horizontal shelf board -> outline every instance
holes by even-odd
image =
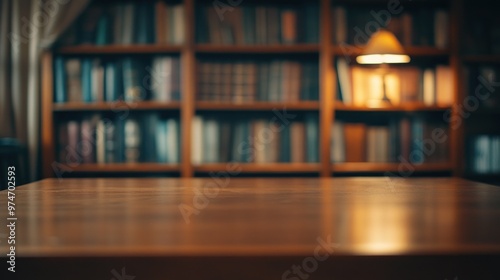
[[[405,51],[410,57],[415,56],[449,56],[451,53],[449,49],[441,49],[433,47],[404,47]],[[361,54],[362,48],[354,46],[349,46],[344,48],[339,46],[333,46],[332,50],[333,50],[334,54],[339,56],[346,55],[350,57],[357,56]]]
[[[487,116],[492,115],[496,115],[500,114],[500,108],[481,108],[479,109],[470,113],[473,115],[485,115]]]
[[[469,178],[476,178],[493,179],[499,179],[500,181],[500,173],[482,173],[466,172],[464,175],[464,177]]]
[[[451,108],[450,106],[442,106],[436,105],[430,106],[420,103],[412,103],[397,105],[381,105],[376,107],[368,106],[363,106],[347,105],[340,102],[336,102],[334,110],[339,111],[344,111],[367,112],[371,112],[375,111],[386,112],[414,112],[423,111],[421,112],[430,111],[445,111]]]
[[[291,103],[285,102],[252,102],[237,104],[239,103],[226,103],[218,102],[200,101],[195,104],[196,109],[201,110],[239,110],[258,111],[278,109],[279,110],[285,108],[289,110],[319,110],[319,101],[303,101]]]
[[[399,171],[400,166],[406,165],[399,163],[383,163],[361,162],[349,162],[345,163],[332,163],[332,172],[341,173],[369,172],[391,172],[397,174]],[[416,172],[447,172],[452,170],[452,167],[450,163],[425,163],[423,164],[410,164]],[[408,171],[407,167],[403,167],[403,172]]]
[[[465,55],[463,56],[463,60],[464,62],[473,63],[500,63],[500,56],[499,54],[495,55],[491,54],[492,55]]]
[[[126,172],[180,172],[180,166],[177,164],[148,163],[107,163],[105,164],[82,164],[75,167],[69,167],[72,172],[96,172],[94,173],[103,172],[118,172],[116,173]],[[70,172],[65,169],[64,171]]]
[[[62,47],[58,49],[56,49],[56,53],[63,54],[123,54],[146,53],[179,53],[183,50],[182,46],[163,45],[157,44],[151,44],[149,45],[105,45],[101,46],[91,45],[83,45]]]
[[[238,170],[243,173],[316,173],[320,171],[320,163],[212,163],[208,164],[194,165],[194,172],[207,172],[226,171],[230,170],[234,172]]]
[[[318,44],[308,44],[286,45],[220,45],[203,44],[195,46],[195,51],[199,53],[264,53],[262,54],[271,53],[318,53],[320,48]]]
[[[123,102],[100,102],[88,103],[78,102],[58,103],[54,103],[53,108],[54,112],[79,111],[104,111],[143,110],[179,110],[181,106],[180,102],[170,102],[146,101],[141,101],[139,102],[133,102],[129,103]]]

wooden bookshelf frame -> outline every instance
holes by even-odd
[[[335,57],[343,55],[342,49],[332,43],[332,32],[335,28],[331,20],[332,5],[345,4],[346,0],[317,0],[320,8],[320,42],[316,44],[279,45],[275,46],[219,46],[195,43],[195,8],[196,0],[185,0],[186,42],[179,46],[168,46],[156,44],[146,45],[73,46],[50,50],[42,56],[42,139],[43,177],[53,177],[52,163],[55,162],[55,140],[54,116],[62,112],[95,111],[106,111],[110,108],[108,103],[85,104],[80,103],[54,104],[53,99],[54,90],[52,60],[54,54],[71,55],[176,54],[180,56],[182,67],[182,96],[180,102],[163,103],[148,101],[138,103],[133,110],[180,111],[182,145],[180,163],[175,165],[166,164],[139,163],[134,165],[120,164],[95,164],[78,166],[74,170],[81,173],[92,172],[172,172],[177,173],[182,177],[193,177],[197,173],[224,171],[225,163],[195,165],[191,164],[191,123],[196,111],[269,111],[277,107],[301,111],[318,112],[320,136],[319,140],[320,159],[317,164],[278,163],[274,164],[240,164],[243,173],[290,174],[315,173],[322,177],[345,173],[397,171],[397,163],[332,163],[330,157],[330,130],[335,118],[335,113],[343,111],[362,112],[438,112],[447,110],[451,107],[427,106],[420,104],[407,104],[378,108],[348,106],[335,101],[336,91],[336,76],[334,64]],[[212,54],[219,55],[228,53],[233,54],[290,54],[318,54],[320,72],[319,80],[320,100],[294,103],[276,103],[254,102],[246,104],[214,103],[196,101],[196,55],[201,54]],[[449,5],[451,42],[449,49],[440,49],[429,47],[418,47],[408,48],[409,56],[448,58],[455,78],[455,104],[465,96],[460,84],[463,61],[476,62],[490,61],[491,56],[461,56],[459,35],[462,10],[462,1],[442,0],[435,5]],[[449,162],[440,164],[427,163],[416,166],[416,172],[448,172],[456,176],[464,176],[464,131],[459,129],[451,132]],[[387,1],[374,1],[359,0],[359,5],[387,3]],[[360,51],[354,47],[350,52],[352,57]],[[453,116],[459,113],[454,109]],[[496,56],[496,61],[500,61],[500,57]]]

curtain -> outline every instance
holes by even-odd
[[[44,49],[50,48],[57,39],[85,8],[90,0],[0,0],[0,137],[12,137],[18,139],[27,146],[29,155],[30,179],[34,180],[40,178],[40,126],[41,113],[40,59]]]

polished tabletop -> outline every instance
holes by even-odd
[[[419,178],[407,179],[375,178],[222,178],[185,179],[165,178],[108,179],[48,179],[18,187],[15,191],[16,239],[18,257],[176,257],[245,257],[312,256],[318,244],[329,244],[333,256],[408,256],[431,255],[500,255],[500,187],[450,178]],[[7,205],[7,191],[1,191],[0,205]],[[1,210],[0,219],[6,221],[7,210]]]

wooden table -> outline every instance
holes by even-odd
[[[16,188],[16,275],[21,279],[103,279],[107,280],[206,279],[496,279],[500,278],[500,188],[456,179],[441,178],[392,180],[386,178],[276,179],[265,178],[197,179],[49,179]],[[2,190],[0,198],[2,224],[7,222],[7,192]],[[6,239],[2,239],[2,274],[6,272]]]

